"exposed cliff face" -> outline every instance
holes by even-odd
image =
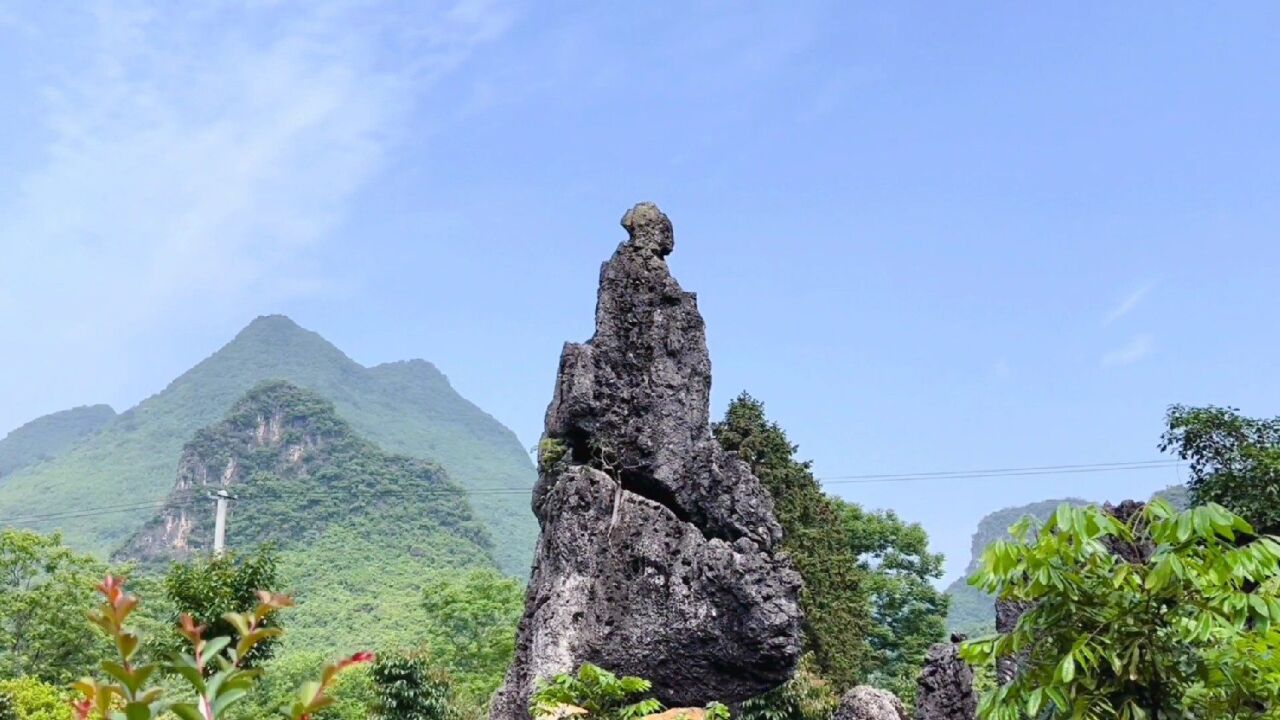
[[[710,367],[703,323],[693,294],[684,292],[670,274],[665,259],[675,246],[669,219],[647,202],[630,210],[621,221],[630,236],[601,269],[595,336],[585,344],[566,344],[545,425],[544,446],[557,450],[546,455],[532,503],[541,531],[513,665],[491,708],[493,718],[523,718],[534,682],[590,662],[619,673],[652,679],[656,695],[671,706],[698,706],[712,700],[737,702],[780,684],[791,675],[800,652],[799,577],[775,551],[781,537],[768,494],[742,461],[719,447],[709,430]]]
[[[122,547],[117,556],[149,563],[181,558],[212,546],[213,515],[208,493],[224,486],[239,498],[229,506],[228,545],[245,549],[270,540],[283,549],[300,546],[332,526],[351,523],[374,514],[392,528],[421,532],[425,537],[445,532],[485,553],[489,545],[488,535],[472,517],[464,495],[438,468],[423,461],[387,454],[355,434],[327,401],[283,381],[258,386],[239,401],[222,422],[201,430],[184,446],[174,486],[162,510]],[[392,522],[400,517],[412,523],[402,528]]]

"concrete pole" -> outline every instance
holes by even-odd
[[[215,531],[213,553],[217,556],[222,555],[225,549],[225,538],[227,505],[227,501],[232,498],[225,489],[221,489],[213,496],[216,502]]]

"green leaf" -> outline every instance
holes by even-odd
[[[125,717],[129,720],[151,720],[152,716],[152,710],[148,705],[140,703],[128,703],[125,708]]]
[[[182,720],[204,720],[196,706],[185,703],[180,703],[169,706],[169,711],[176,715]]]
[[[1076,664],[1072,653],[1068,652],[1063,658],[1058,667],[1058,676],[1062,683],[1069,684],[1075,676]]]

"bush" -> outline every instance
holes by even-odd
[[[0,709],[0,720],[68,720],[71,716],[68,701],[68,695],[60,689],[30,676],[25,676],[12,680],[0,681],[0,697],[9,698],[11,715]]]
[[[557,715],[566,706],[581,708],[589,717],[601,720],[631,720],[660,711],[663,707],[659,700],[645,696],[652,687],[648,680],[632,676],[621,677],[589,663],[583,663],[576,674],[561,674],[549,681],[540,681],[530,699],[530,712],[536,718]]]
[[[432,666],[425,657],[420,655],[408,656],[381,657],[372,669],[371,676],[376,690],[378,715],[387,720],[451,720],[457,716],[454,708],[450,681],[448,675]]]

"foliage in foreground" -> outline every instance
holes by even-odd
[[[1012,684],[985,692],[978,711],[983,719],[1020,720],[1024,717],[1134,720],[1168,718],[1280,718],[1280,600],[1280,543],[1268,536],[1257,536],[1244,520],[1215,504],[1177,513],[1157,499],[1124,523],[1100,508],[1061,506],[1038,531],[1029,519],[1012,527],[1013,541],[997,541],[987,548],[971,583],[1002,598],[1034,603],[1011,633],[968,641],[961,650],[966,661],[987,667],[1000,657],[1020,656],[1020,671]],[[1112,551],[1114,547],[1139,556],[1131,563]]]
[[[150,720],[169,713],[183,720],[219,720],[230,716],[229,710],[252,690],[262,670],[244,667],[243,661],[258,643],[282,634],[279,628],[265,627],[266,620],[279,609],[292,605],[290,598],[262,591],[258,606],[248,613],[230,613],[224,618],[234,628],[235,637],[220,636],[204,640],[205,627],[197,625],[189,615],[183,615],[179,632],[188,644],[189,652],[176,653],[169,662],[153,662],[140,656],[141,638],[125,624],[139,605],[137,598],[124,592],[122,581],[109,575],[97,588],[104,601],[89,617],[110,638],[118,657],[99,664],[108,681],[85,677],[73,686],[83,697],[73,704],[78,720]],[[306,720],[334,703],[327,693],[344,669],[373,660],[372,654],[361,653],[325,666],[318,681],[307,682],[299,689],[292,704],[281,712],[291,720]],[[187,699],[171,701],[158,673],[175,676],[185,685]]]
[[[254,553],[240,558],[231,553],[209,558],[200,558],[172,565],[163,582],[165,593],[173,605],[169,620],[170,628],[178,623],[183,615],[190,616],[196,624],[206,627],[211,637],[232,636],[236,629],[232,623],[235,616],[253,609],[259,602],[258,593],[263,590],[275,591],[279,586],[277,560],[269,546],[263,546]],[[258,667],[273,655],[278,641],[274,633],[257,641],[251,652],[240,658],[240,665],[247,668]],[[262,628],[278,628],[277,614],[272,613],[262,619]],[[181,637],[165,649],[175,652],[181,649]]]

